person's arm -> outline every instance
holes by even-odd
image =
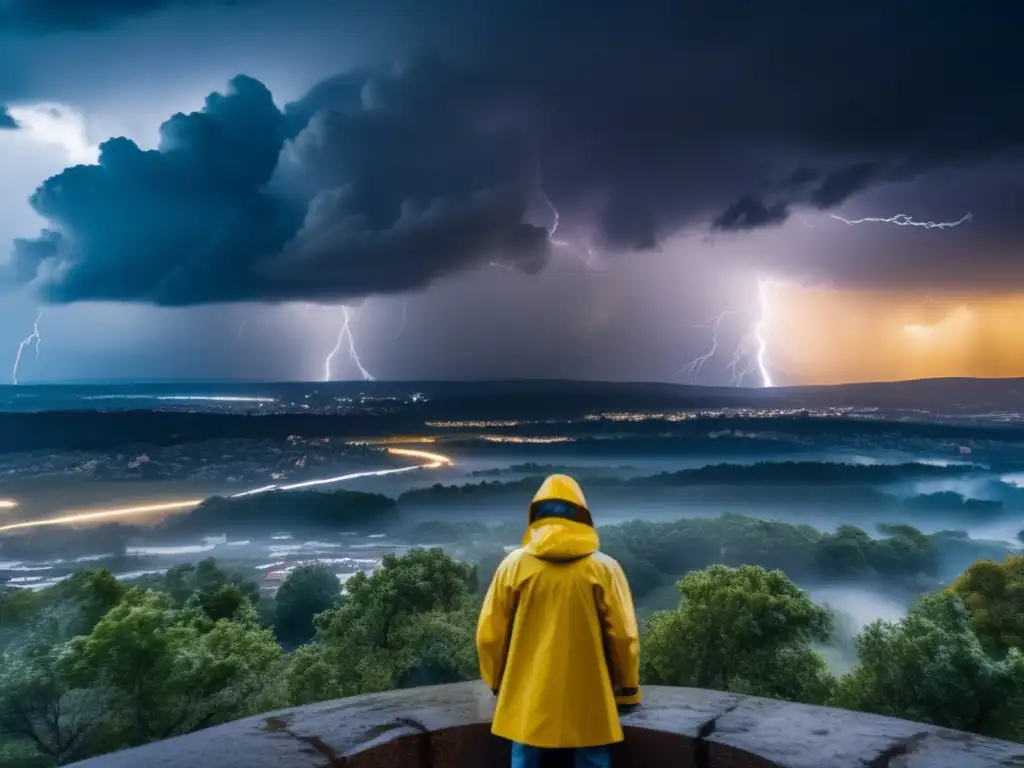
[[[630,590],[625,574],[617,562],[608,557],[606,561],[609,581],[601,591],[600,606],[604,631],[611,663],[617,705],[624,706],[639,704],[642,698],[639,682],[639,632]]]
[[[497,693],[508,650],[507,646],[511,629],[513,596],[508,577],[508,558],[498,568],[493,578],[487,593],[479,616],[476,639],[481,675],[483,680],[493,692]]]

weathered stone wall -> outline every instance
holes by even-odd
[[[1024,768],[1024,746],[885,717],[694,689],[646,687],[644,706],[622,718],[627,740],[614,748],[614,766],[625,768]],[[471,768],[509,765],[509,745],[488,733],[495,699],[481,683],[462,683],[361,696],[262,715],[180,737],[78,763],[77,768],[303,768],[330,766],[350,768]],[[571,765],[566,755],[552,754],[548,765]]]

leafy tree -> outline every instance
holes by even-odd
[[[986,560],[974,563],[957,578],[951,587],[952,591],[964,601],[973,618],[974,628],[987,650],[1001,655],[1013,648],[1024,649],[1024,556],[1009,556],[1003,563]]]
[[[455,611],[436,610],[415,615],[398,631],[398,642],[406,651],[395,660],[396,687],[404,688],[464,681],[479,678],[479,663],[476,650],[475,639],[479,607],[474,601],[463,600]]]
[[[32,744],[24,740],[12,740],[0,740],[0,768],[51,768],[56,764],[53,759],[39,753]]]
[[[470,679],[478,674],[475,659],[475,609],[469,605],[474,578],[474,567],[452,559],[440,549],[414,550],[401,557],[386,555],[381,568],[369,577],[358,573],[346,583],[346,592],[331,609],[316,616],[316,643],[299,648],[291,659],[287,683],[289,699],[295,704],[323,699],[391,689],[401,684],[415,684],[433,675],[445,679]]]
[[[127,589],[107,569],[82,569],[53,586],[36,592],[14,589],[0,595],[0,625],[3,629],[4,645],[15,640],[17,634],[47,635],[53,643],[80,634],[88,633],[109,609],[119,601]]]
[[[279,638],[288,642],[301,643],[309,641],[315,633],[313,622],[314,616],[328,610],[334,603],[341,593],[341,585],[335,573],[325,566],[314,565],[299,567],[292,571],[281,585],[276,595],[276,620],[275,627]]]
[[[817,606],[780,571],[767,571],[757,566],[729,567],[718,565],[690,574],[677,584],[683,598],[676,610],[655,613],[650,620],[643,640],[642,677],[648,683],[711,688],[807,702],[824,702],[832,684],[823,659],[813,651],[810,644],[827,639],[831,620],[827,611]]]
[[[3,588],[0,592],[0,647],[5,647],[16,640],[18,636],[24,632],[26,627],[35,617],[43,605],[43,590],[36,592],[24,589]]]
[[[871,539],[865,532],[854,526],[842,525],[834,533],[823,536],[817,551],[818,568],[824,577],[842,578],[864,575],[870,568],[867,552],[871,545]]]
[[[235,619],[212,620],[202,608],[198,597],[182,610],[175,609],[169,596],[149,590],[134,589],[98,623],[90,635],[76,638],[69,643],[65,659],[70,678],[81,686],[101,687],[109,693],[127,744],[136,744],[180,734],[254,712],[262,692],[281,664],[281,652],[270,631],[259,627],[252,607]]]
[[[910,575],[919,573],[930,574],[936,572],[938,565],[938,551],[933,539],[912,526],[903,524],[880,524],[879,531],[888,538],[880,540],[871,540],[868,549],[871,564],[877,573],[891,575]]]
[[[215,558],[207,557],[195,565],[184,564],[173,567],[165,574],[164,585],[165,591],[170,595],[175,605],[180,607],[195,593],[199,593],[201,602],[214,608],[219,590],[228,585],[234,585],[248,601],[255,605],[260,600],[259,585],[248,579],[242,573],[225,571],[217,565]]]
[[[253,608],[249,594],[238,585],[233,583],[227,583],[215,588],[195,591],[182,608],[200,610],[204,617],[212,621],[223,619],[235,619],[243,615],[248,617]]]
[[[5,654],[0,665],[0,743],[21,745],[13,753],[24,757],[44,760],[42,764],[63,762],[88,755],[98,749],[102,751],[108,711],[104,695],[97,690],[73,687],[61,669],[62,646],[52,646],[42,642],[32,642]],[[111,749],[118,747],[117,741],[104,745]]]
[[[987,655],[973,629],[972,616],[960,598],[949,592],[925,596],[902,620],[895,622],[876,621],[866,627],[856,640],[860,660],[858,665],[840,680],[835,701],[839,706],[1006,738],[1020,737],[1024,718],[1024,656],[1014,648],[1002,660]]]

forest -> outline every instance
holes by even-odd
[[[461,562],[440,549],[414,549],[402,556],[389,555],[372,575],[357,574],[342,585],[330,569],[314,564],[294,569],[273,597],[262,595],[252,576],[208,559],[131,582],[121,582],[103,569],[83,569],[52,587],[37,591],[6,589],[0,598],[0,767],[44,768],[181,734],[271,709],[368,692],[478,678],[474,637],[480,599],[504,551],[494,548],[473,562]],[[828,534],[809,527],[728,515],[663,523],[637,521],[599,528],[603,550],[620,560],[629,577],[641,617],[642,682],[648,684],[695,686],[874,712],[1015,740],[1024,738],[1024,557],[990,550],[956,532],[927,535],[907,525],[889,525],[878,538],[850,525]],[[854,639],[858,662],[845,675],[831,672],[820,650],[838,633],[836,616],[797,585],[819,581],[914,585],[921,597],[902,620],[870,623]],[[442,522],[420,524],[417,534],[469,539],[497,533],[485,525]]]

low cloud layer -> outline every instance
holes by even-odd
[[[558,237],[606,253],[650,250],[684,229],[738,232],[779,226],[795,214],[836,210],[856,197],[933,174],[1024,157],[1024,70],[1004,66],[1014,58],[1024,9],[991,0],[970,4],[939,0],[925,8],[911,0],[849,4],[678,2],[663,0],[600,4],[497,0],[474,17],[459,16],[463,43],[448,51],[457,65],[422,59],[394,71],[353,72],[319,83],[298,101],[280,110],[260,81],[239,76],[200,113],[174,116],[162,127],[159,151],[143,151],[125,138],[103,144],[99,165],[72,167],[41,185],[31,204],[53,227],[40,238],[16,242],[7,282],[32,284],[51,303],[99,299],[181,305],[225,301],[338,301],[423,287],[442,275],[497,261],[531,272],[542,269],[549,255],[549,231],[558,223]],[[885,282],[890,260],[834,264],[852,282]]]
[[[6,107],[0,104],[0,130],[12,130],[18,128],[18,124],[11,115]]]

